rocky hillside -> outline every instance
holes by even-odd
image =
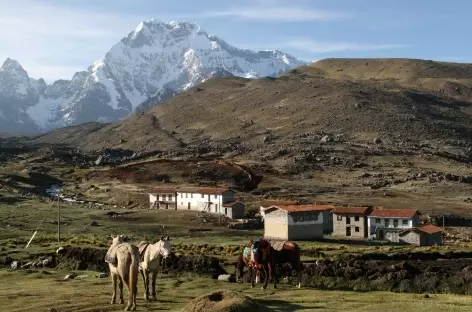
[[[102,143],[106,145],[144,150],[165,149],[171,142],[194,143],[207,139],[213,142],[232,140],[244,144],[246,151],[271,148],[271,144],[282,145],[304,145],[307,139],[317,142],[327,134],[326,140],[333,140],[337,137],[345,140],[370,143],[377,139],[385,144],[405,144],[409,142],[437,144],[452,140],[469,142],[472,132],[472,96],[469,92],[472,85],[468,80],[471,66],[467,64],[440,63],[418,60],[369,60],[329,59],[317,62],[310,66],[299,67],[277,78],[266,78],[255,80],[236,77],[212,79],[177,96],[150,111],[110,125],[91,127],[86,125],[58,130],[38,138],[37,142],[63,142],[87,148],[96,147]],[[89,129],[90,133],[84,141],[81,129]]]
[[[109,148],[122,148],[127,153],[113,159],[114,168],[99,170],[92,183],[139,183],[151,187],[159,185],[227,185],[232,178],[222,170],[222,159],[248,170],[258,179],[248,192],[258,195],[356,205],[375,205],[393,208],[413,207],[427,213],[452,212],[469,216],[472,209],[472,148],[471,135],[472,119],[469,71],[470,66],[466,64],[440,63],[418,60],[370,60],[329,59],[294,69],[276,78],[247,79],[242,77],[231,77],[211,79],[146,112],[136,114],[124,120],[110,124],[92,123],[58,129],[38,137],[5,140],[0,145],[13,145],[3,152],[3,158],[21,161],[41,154],[27,147],[29,155],[15,155],[18,143],[33,144],[68,145],[86,156],[74,157],[66,155],[76,167],[108,166],[94,162],[100,154],[107,159]],[[64,158],[47,154],[44,160]]]

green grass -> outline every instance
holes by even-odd
[[[107,248],[110,242],[108,236],[112,234],[123,234],[132,242],[136,243],[142,240],[156,240],[162,235],[169,235],[173,241],[174,251],[181,254],[196,254],[201,253],[223,257],[235,257],[249,239],[261,236],[263,230],[232,230],[202,222],[194,211],[154,210],[131,210],[115,209],[105,210],[97,208],[91,208],[78,204],[62,204],[61,209],[61,242],[57,243],[57,203],[45,202],[35,199],[29,199],[11,204],[0,204],[0,256],[9,256],[15,259],[31,258],[36,254],[53,253],[59,246],[68,245],[87,247]],[[388,253],[412,251],[434,251],[471,250],[470,245],[435,247],[391,246],[370,246],[357,243],[340,243],[328,240],[321,242],[298,242],[303,250],[317,251],[328,257],[335,257],[347,254],[380,253]],[[38,232],[28,249],[24,249],[34,230]],[[107,215],[111,211],[122,214],[123,218],[112,218]],[[91,226],[92,221],[98,222],[98,226]],[[196,229],[205,229],[208,231],[192,231]],[[315,259],[312,257],[304,257],[304,260]],[[315,256],[320,259],[321,255]]]
[[[404,312],[413,311],[417,312],[442,311],[470,311],[472,304],[470,297],[450,295],[431,295],[426,299],[424,295],[404,294],[397,294],[386,292],[372,292],[326,291],[314,289],[297,289],[291,286],[281,284],[276,291],[269,286],[267,290],[263,291],[258,287],[251,289],[248,284],[232,284],[186,274],[176,278],[160,277],[157,282],[158,292],[158,302],[146,302],[143,298],[143,286],[141,277],[138,282],[138,311],[159,311],[164,310],[177,311],[182,309],[189,301],[198,296],[215,290],[226,289],[243,291],[247,295],[278,311],[379,311]],[[86,274],[87,278],[65,281],[61,280],[69,272],[51,271],[47,274],[32,270],[14,272],[3,270],[0,274],[0,303],[2,310],[11,312],[30,311],[46,311],[50,306],[61,312],[74,311],[123,311],[124,305],[113,306],[109,304],[112,292],[112,288],[110,278],[102,279],[97,279],[94,272],[80,272],[79,275]],[[127,290],[125,286],[125,301],[126,301]]]

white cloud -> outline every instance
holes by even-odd
[[[381,50],[403,48],[407,45],[399,44],[364,44],[360,43],[338,42],[326,42],[309,39],[294,39],[283,43],[283,47],[288,47],[302,51],[313,53],[328,53],[332,52],[353,51]]]
[[[45,4],[35,0],[17,0],[13,1],[0,1],[0,62],[8,56],[19,61],[32,78],[42,77],[49,82],[58,78],[70,79],[76,70],[85,70],[91,63],[104,55],[112,45],[117,42],[138,24],[142,17],[127,15],[115,15]]]
[[[349,17],[349,15],[344,13],[310,9],[298,7],[283,7],[285,6],[273,7],[255,6],[253,7],[232,8],[228,10],[209,12],[202,14],[203,17],[235,17],[245,19],[268,21],[279,21],[283,22],[304,21],[331,20]]]

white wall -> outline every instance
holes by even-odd
[[[152,193],[154,194],[149,194],[149,199],[150,203],[157,201],[174,202],[175,200],[175,193]]]
[[[376,233],[375,232],[377,228],[377,227],[386,228],[391,228],[406,229],[411,228],[417,225],[416,222],[416,217],[414,218],[404,218],[380,217],[368,216],[367,219],[367,223],[369,236],[371,236]],[[398,220],[398,226],[394,227],[394,220]],[[385,220],[390,220],[388,221],[389,223],[387,227],[385,224]],[[403,224],[403,220],[407,220],[407,224]],[[375,220],[380,220],[380,223],[376,223],[377,221]]]
[[[231,192],[226,192],[222,194],[207,194],[193,193],[177,192],[177,205],[178,209],[184,210],[188,210],[189,205],[190,203],[190,210],[203,211],[207,208],[207,203],[209,202],[213,203],[209,206],[210,208],[210,212],[215,213],[224,213],[224,207],[222,207],[222,204],[234,201],[234,194]]]
[[[294,219],[294,215],[290,214],[288,214],[288,219],[286,213],[282,210],[274,210],[265,215],[265,222],[276,224],[300,225],[321,224],[323,224],[323,214],[321,211],[317,212],[318,216],[317,220],[311,220],[295,221]],[[309,213],[313,215],[313,212]]]

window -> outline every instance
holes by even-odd
[[[346,224],[351,224],[350,219],[350,218],[348,215],[346,218]]]
[[[359,227],[355,227],[355,232],[359,232],[360,230],[360,228]]]
[[[218,195],[215,194],[214,197],[216,200],[218,197]]]
[[[403,225],[408,225],[408,220],[404,219],[402,222]]]
[[[359,220],[359,216],[355,216],[355,221],[358,222]]]
[[[186,192],[185,197],[186,198],[188,198],[188,194]]]
[[[201,198],[204,198],[204,194],[201,194]]]
[[[394,219],[393,222],[394,227],[398,227],[398,220],[396,219]]]
[[[381,220],[377,218],[376,220],[375,218],[375,223],[378,224],[382,223],[380,222]]]
[[[338,221],[342,221],[342,215],[337,215],[337,219]]]

